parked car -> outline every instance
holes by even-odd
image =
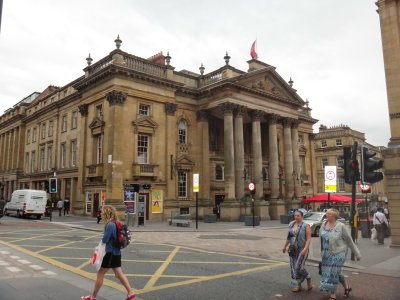
[[[314,212],[310,211],[305,214],[303,220],[306,223],[310,225],[311,229],[311,234],[315,236],[319,236],[319,231],[321,227],[321,225],[326,218],[326,213],[324,212]],[[341,218],[337,220],[343,223],[345,223],[345,218]]]
[[[4,212],[5,215],[15,214],[19,217],[34,216],[39,220],[45,212],[46,205],[47,199],[47,195],[45,191],[41,190],[28,190],[17,190],[12,193],[11,200],[5,205]]]

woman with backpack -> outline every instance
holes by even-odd
[[[115,207],[108,205],[102,206],[102,218],[105,223],[105,228],[102,240],[102,242],[106,244],[106,253],[103,259],[101,267],[97,273],[97,276],[94,288],[92,294],[81,298],[83,300],[95,300],[98,293],[100,289],[103,284],[104,276],[111,267],[113,270],[115,275],[127,291],[127,295],[125,300],[131,300],[136,298],[136,296],[121,268],[121,251],[119,246],[115,243],[117,239],[117,227],[115,222],[119,222],[116,211]]]

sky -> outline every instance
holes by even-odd
[[[256,38],[259,60],[276,67],[276,71],[286,80],[293,79],[293,86],[304,100],[309,100],[313,118],[320,120],[313,128],[316,133],[320,124],[331,126],[345,124],[358,131],[364,132],[369,144],[386,146],[390,137],[386,90],[379,20],[374,0],[200,0],[115,0],[111,1],[99,0],[4,0],[0,39],[0,114],[33,92],[41,92],[49,85],[64,86],[82,75],[86,64],[86,58],[90,52],[94,63],[116,48],[114,41],[119,33],[122,43],[121,49],[135,55],[147,58],[161,51],[171,53],[171,64],[177,70],[184,69],[199,73],[200,63],[204,64],[206,74],[224,65],[225,51],[231,56],[230,65],[247,72],[251,45]]]

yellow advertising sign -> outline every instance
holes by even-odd
[[[337,192],[337,186],[335,185],[325,185],[325,190],[326,194],[328,192]]]
[[[163,211],[163,190],[152,190],[151,195],[151,211],[156,214],[158,213],[162,213]]]
[[[193,192],[199,192],[199,175],[198,173],[194,173],[193,176]]]

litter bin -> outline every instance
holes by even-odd
[[[361,222],[360,220],[361,234],[362,238],[370,238],[371,236],[371,230],[373,227],[373,225],[371,221],[369,221],[369,225],[367,220],[362,220]]]

